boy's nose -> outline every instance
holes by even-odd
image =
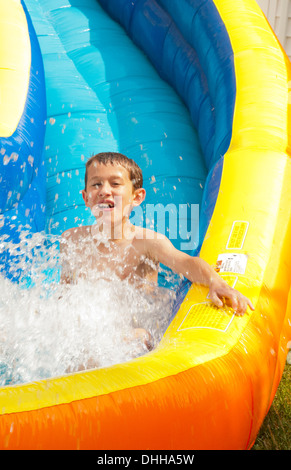
[[[111,194],[111,187],[109,183],[105,182],[104,182],[101,187],[100,191],[100,195],[106,195]]]

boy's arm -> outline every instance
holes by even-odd
[[[255,310],[250,300],[238,291],[230,287],[215,271],[208,263],[201,258],[197,257],[192,257],[176,249],[167,237],[158,235],[158,238],[149,241],[149,245],[150,255],[176,272],[183,275],[193,283],[203,285],[209,287],[209,296],[212,302],[218,307],[223,307],[225,299],[231,306],[237,314],[242,314],[246,312],[248,306],[253,310]]]

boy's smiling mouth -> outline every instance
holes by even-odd
[[[112,210],[115,206],[114,201],[109,200],[105,200],[98,203],[97,206],[100,210],[104,210],[104,211],[108,210]]]

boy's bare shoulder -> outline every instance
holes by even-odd
[[[145,242],[145,244],[149,244],[154,240],[165,240],[168,238],[167,237],[151,229],[140,227],[135,227],[135,237],[137,240],[141,240]]]
[[[157,258],[157,252],[164,243],[168,241],[167,237],[153,230],[146,228],[136,227],[135,236],[135,244],[139,251],[150,258],[155,259]]]

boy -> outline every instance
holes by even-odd
[[[90,208],[96,219],[96,225],[73,228],[63,233],[63,242],[60,248],[68,260],[63,266],[62,282],[71,282],[80,277],[89,277],[99,272],[109,279],[113,273],[122,279],[136,280],[142,279],[157,283],[159,262],[166,265],[174,271],[188,278],[191,282],[209,287],[209,298],[218,307],[223,307],[224,301],[228,303],[238,315],[244,314],[248,306],[254,311],[252,303],[244,295],[232,288],[202,259],[198,257],[192,257],[176,249],[167,237],[145,228],[137,227],[130,223],[129,218],[132,209],[144,201],[146,193],[143,184],[142,172],[134,161],[119,153],[112,153],[108,152],[95,155],[86,162],[85,185],[82,195],[86,206]]]
[[[164,264],[176,272],[183,275],[193,283],[201,284],[209,287],[209,296],[212,302],[218,307],[223,307],[225,298],[237,314],[245,314],[248,305],[254,311],[251,301],[231,287],[203,260],[197,257],[191,257],[175,248],[167,237],[144,228],[136,227],[130,223],[129,218],[132,209],[144,201],[146,193],[143,184],[142,172],[134,161],[119,153],[106,152],[95,155],[86,162],[85,185],[82,195],[86,206],[90,208],[97,221],[97,225],[73,228],[63,233],[63,239],[72,242],[76,253],[81,259],[75,260],[75,266],[64,266],[62,277],[62,282],[71,282],[74,278],[88,276],[90,271],[113,272],[122,279],[129,278],[143,278],[157,283],[158,269],[159,262]],[[85,258],[83,241],[90,241],[94,249]],[[61,248],[64,252],[68,244],[64,243]]]

